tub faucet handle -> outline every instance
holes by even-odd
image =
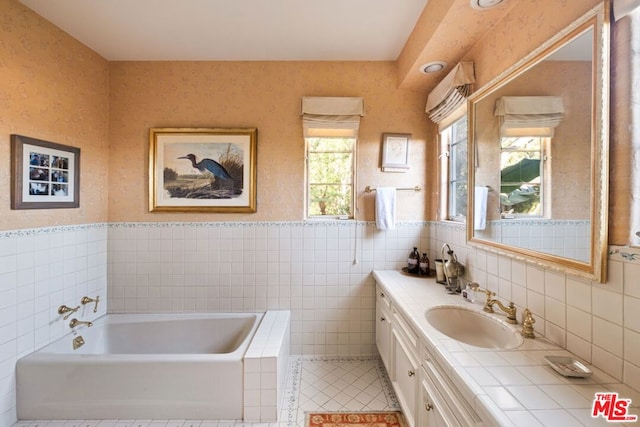
[[[99,301],[99,296],[95,296],[97,297],[94,299],[87,296],[84,296],[81,300],[81,304],[84,305],[88,304],[89,303],[94,302],[95,304],[93,311],[95,314],[97,311],[97,309]]]
[[[69,307],[65,305],[61,305],[58,309],[58,314],[63,314],[67,313],[63,318],[63,320],[67,320],[70,316],[72,314],[78,311],[80,307],[81,306],[78,306],[74,308]]]

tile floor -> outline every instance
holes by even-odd
[[[386,372],[378,358],[336,358],[295,356],[291,359],[279,422],[271,424],[245,423],[237,421],[177,420],[93,420],[19,421],[12,427],[300,427],[304,425],[306,411],[374,411],[399,410],[399,405]]]

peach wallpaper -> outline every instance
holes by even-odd
[[[511,8],[501,21],[492,27],[465,56],[463,60],[476,62],[475,70],[478,87],[482,86],[521,59],[534,49],[566,27],[578,17],[583,15],[601,2],[601,0],[585,0],[577,1],[555,0],[522,0],[517,3],[517,7]]]
[[[420,185],[434,189],[436,148],[434,127],[422,112],[426,94],[419,90],[397,89],[398,78],[404,78],[408,68],[398,77],[397,63],[109,63],[15,0],[1,0],[0,5],[0,102],[0,157],[5,160],[0,172],[0,183],[9,188],[9,134],[17,133],[82,148],[81,205],[79,209],[11,211],[8,192],[0,194],[0,230],[115,220],[228,220],[299,219],[302,215],[302,147],[298,108],[300,95],[355,95],[364,96],[367,114],[362,123],[358,163],[359,219],[373,219],[373,197],[361,195],[364,185]],[[258,128],[258,213],[250,215],[156,214],[147,213],[148,128],[152,126],[254,126]],[[599,1],[527,0],[518,2],[462,59],[476,61],[477,87],[482,86],[572,20],[595,5]],[[615,123],[612,140],[612,210],[611,243],[625,244],[628,239],[628,165],[630,141],[623,109],[611,112]],[[381,132],[412,132],[412,170],[407,174],[384,174],[378,169]],[[399,217],[409,219],[434,219],[436,210],[436,191],[401,195]],[[417,26],[399,62],[406,65],[419,60],[421,35],[431,31]],[[623,82],[628,70],[613,63],[613,78]],[[614,48],[629,46],[624,34],[612,43]],[[426,164],[426,174],[420,165]]]
[[[108,63],[92,51],[14,0],[1,0],[0,5],[0,142],[0,185],[6,190],[0,193],[0,230],[4,230],[59,225],[102,222],[107,220],[108,130]],[[9,169],[10,135],[14,133],[81,148],[81,183],[80,208],[48,210],[11,210],[9,189],[12,184]]]
[[[361,119],[358,144],[357,165],[358,219],[374,220],[373,194],[363,195],[364,186],[426,187],[425,157],[428,119],[424,111],[426,93],[396,89],[396,65],[392,62],[112,62],[110,66],[110,142],[109,221],[259,221],[302,220],[304,212],[304,146],[300,113],[301,96],[360,96],[364,98],[366,116]],[[257,174],[258,210],[255,214],[148,213],[148,134],[151,127],[254,127],[258,129]],[[379,169],[382,132],[409,133],[413,136],[410,147],[411,169],[406,173],[384,173]],[[398,219],[421,220],[426,217],[427,193],[403,192],[398,197]]]

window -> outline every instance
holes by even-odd
[[[467,116],[465,115],[440,131],[440,139],[441,143],[440,152],[441,183],[440,212],[440,218],[463,222],[466,221],[467,209],[468,177],[467,134]]]
[[[501,152],[500,197],[501,213],[503,217],[526,216],[544,216],[544,178],[545,148],[548,144],[549,138],[543,137],[529,136],[531,137],[501,137]]]
[[[352,218],[354,209],[354,172],[356,139],[348,137],[307,137],[306,141],[307,177],[307,217],[311,218],[318,217],[343,217]]]
[[[354,196],[355,158],[356,144],[360,120],[364,113],[364,106],[362,97],[302,97],[302,108],[303,129],[306,151],[306,218],[354,218]]]

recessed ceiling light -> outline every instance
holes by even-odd
[[[482,10],[488,9],[496,6],[503,2],[503,0],[470,0],[470,4],[472,8]]]
[[[425,74],[428,74],[438,72],[442,70],[446,67],[447,63],[443,61],[433,61],[428,63],[424,64],[420,67],[420,71]]]

